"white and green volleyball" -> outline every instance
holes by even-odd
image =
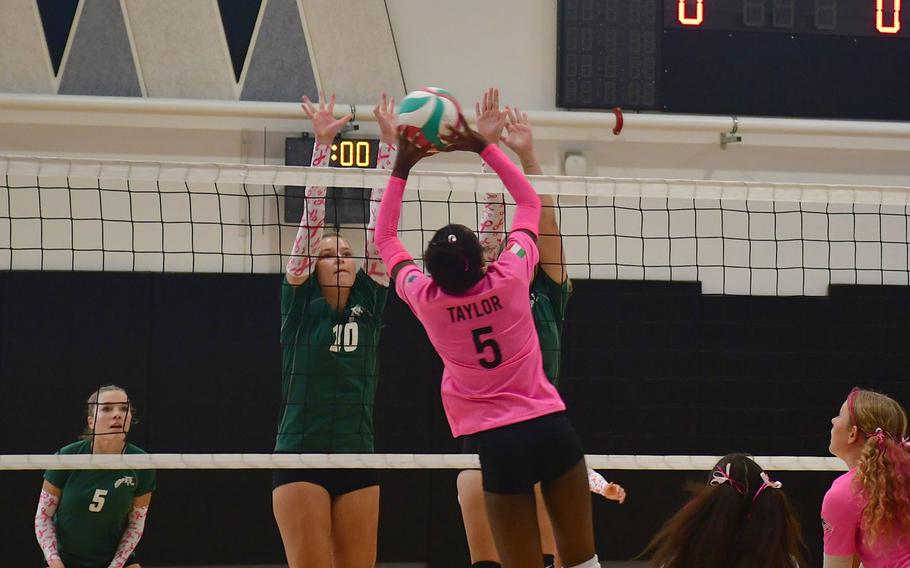
[[[398,120],[399,128],[404,130],[409,137],[417,140],[419,145],[432,144],[437,147],[443,147],[447,144],[441,140],[440,134],[445,134],[447,125],[459,127],[460,106],[454,97],[448,92],[439,88],[427,87],[410,93],[401,101],[398,113]]]

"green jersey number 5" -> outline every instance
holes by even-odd
[[[105,502],[105,497],[108,493],[108,490],[96,489],[91,503],[87,509],[91,512],[101,512],[104,506]]]

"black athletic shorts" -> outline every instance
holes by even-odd
[[[581,460],[584,454],[581,442],[564,412],[558,412],[552,414],[466,436],[463,447],[464,453],[478,453],[480,458],[484,490],[492,493],[503,494],[519,494],[532,493],[535,483],[555,480],[564,474]]]
[[[371,469],[360,470],[356,469],[278,469],[273,471],[272,490],[282,485],[297,482],[308,482],[323,487],[329,494],[333,498],[361,489],[379,484],[379,470]]]

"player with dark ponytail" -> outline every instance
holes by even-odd
[[[531,184],[501,151],[467,126],[461,118],[462,127],[445,138],[449,149],[477,152],[500,177],[517,205],[504,253],[483,272],[482,248],[476,235],[465,227],[449,225],[437,232],[429,249],[428,277],[416,265],[396,234],[406,181],[412,166],[432,151],[402,136],[398,157],[381,204],[375,238],[384,263],[391,269],[397,292],[417,316],[444,363],[441,394],[453,436],[470,436],[480,457],[487,514],[503,567],[510,568],[540,565],[542,554],[533,486],[540,481],[543,498],[550,513],[560,557],[566,565],[587,568],[599,567],[594,548],[591,507],[582,445],[564,413],[565,405],[543,371],[542,355],[527,294],[539,259],[537,244],[541,204]]]

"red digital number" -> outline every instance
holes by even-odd
[[[876,0],[876,28],[880,33],[887,34],[897,34],[900,30],[900,22],[901,0],[891,0],[892,4],[892,14],[893,22],[891,26],[886,26],[884,22],[885,18],[884,13],[884,8],[885,0]]]
[[[678,22],[687,26],[698,26],[702,24],[704,20],[704,11],[703,0],[697,0],[696,7],[696,12],[694,17],[690,17],[687,12],[686,4],[686,0],[678,0]],[[898,2],[900,0],[894,0]]]

